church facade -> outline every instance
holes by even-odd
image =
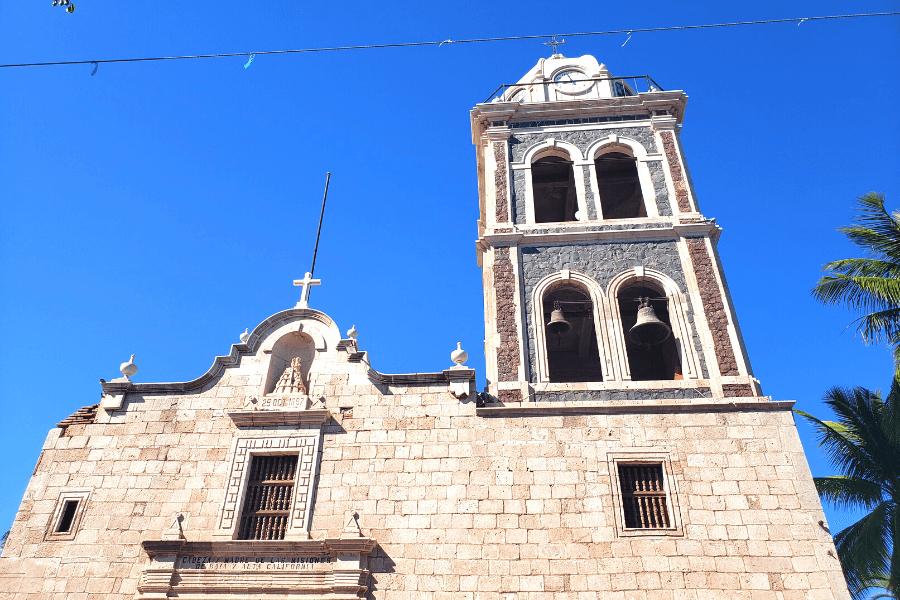
[[[752,373],[716,249],[719,227],[700,212],[679,141],[687,95],[662,89],[655,82],[618,79],[592,57],[566,58],[556,53],[471,112],[479,185],[478,253],[484,284],[488,387],[479,394],[463,352],[453,352],[454,366],[440,372],[390,375],[374,371],[353,330],[345,333],[324,313],[306,306],[310,276],[304,279],[304,301],[263,321],[198,379],[179,383],[134,383],[134,363],[122,364],[123,377],[103,384],[102,402],[79,410],[50,431],[0,560],[0,600],[254,599],[501,600],[846,600],[849,596],[788,403],[765,397]]]

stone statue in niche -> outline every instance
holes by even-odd
[[[291,360],[290,365],[285,370],[278,381],[273,392],[275,394],[308,394],[307,389],[302,379],[301,360],[298,356]]]

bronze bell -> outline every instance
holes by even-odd
[[[629,331],[628,335],[632,342],[647,346],[657,345],[665,341],[671,333],[670,327],[658,319],[654,310],[649,302],[649,298],[639,298],[640,304],[636,323]]]
[[[546,327],[548,332],[559,335],[568,332],[571,328],[570,322],[566,321],[562,310],[561,309],[559,301],[554,301],[554,309],[551,314],[551,318]]]

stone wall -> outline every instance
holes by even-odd
[[[511,162],[521,162],[529,148],[547,139],[552,139],[573,144],[584,154],[594,142],[607,138],[611,135],[632,139],[640,143],[648,153],[657,153],[657,148],[654,133],[650,127],[630,127],[580,130],[527,133],[516,132],[509,138],[510,156]]]
[[[660,389],[597,390],[583,390],[549,391],[535,392],[535,402],[574,402],[597,401],[622,401],[627,400],[650,401],[696,399],[713,397],[711,388],[664,388]]]
[[[677,405],[655,414],[477,416],[474,402],[454,399],[442,385],[390,385],[366,381],[366,364],[351,362],[337,351],[315,376],[314,391],[335,417],[325,425],[318,487],[312,517],[313,538],[339,537],[348,511],[357,511],[363,532],[380,543],[370,560],[370,598],[382,600],[506,600],[637,599],[698,600],[741,599],[754,600],[847,599],[829,535],[818,523],[824,518],[789,410],[743,412],[679,412]],[[218,383],[197,394],[134,396],[104,422],[51,430],[0,563],[0,598],[7,600],[132,600],[139,573],[149,564],[139,540],[159,538],[178,510],[187,516],[182,526],[188,541],[208,540],[220,516],[231,447],[238,432],[227,414],[258,389],[262,370],[229,368]],[[649,453],[668,456],[680,530],[667,536],[649,531],[626,537],[615,522],[615,481],[609,467],[611,454],[639,457]],[[67,487],[88,487],[93,491],[80,529],[74,542],[42,542],[58,492]],[[250,431],[253,436],[291,435],[290,427]]]
[[[657,147],[653,132],[649,127],[622,127],[618,128],[526,133],[515,133],[508,140],[510,162],[521,162],[529,149],[535,145],[549,139],[571,143],[584,154],[590,145],[613,134],[635,140],[643,146],[648,153],[656,153]],[[514,224],[525,224],[527,220],[526,211],[526,172],[521,170],[512,170],[512,203]],[[651,168],[657,199],[657,205],[660,215],[667,216],[672,215],[664,178],[660,182]],[[590,182],[590,167],[583,166],[587,205],[589,211],[588,218],[592,220],[597,219]],[[647,165],[657,165],[658,173],[663,174],[659,163],[652,162]],[[506,170],[506,163],[504,159],[502,168]],[[498,156],[497,161],[498,165],[502,161]],[[495,142],[495,156],[497,146]],[[506,190],[504,186],[504,199]]]
[[[509,248],[495,248],[494,255],[494,288],[496,296],[496,322],[500,345],[497,351],[497,369],[499,381],[515,381],[519,379],[519,343],[515,301],[516,289],[512,260]]]
[[[494,181],[494,186],[495,192],[494,196],[496,205],[495,216],[497,223],[504,223],[509,220],[507,202],[507,173],[506,150],[503,142],[493,142],[493,153],[496,165]]]
[[[713,338],[714,346],[720,374],[724,376],[735,376],[740,374],[737,366],[729,331],[729,322],[712,259],[706,246],[705,238],[687,239],[687,244],[698,285],[699,292],[703,303],[706,319]]]
[[[630,268],[642,266],[660,271],[668,276],[686,293],[685,280],[676,242],[623,242],[619,243],[597,243],[574,245],[542,246],[526,247],[522,249],[522,264],[527,330],[528,355],[531,368],[531,382],[535,383],[536,371],[536,358],[532,340],[537,340],[532,315],[532,297],[534,286],[546,276],[564,269],[580,272],[592,278],[605,289],[613,277]],[[703,379],[708,377],[705,358],[694,321],[693,310],[689,310],[687,315],[692,327],[695,348],[700,357]]]

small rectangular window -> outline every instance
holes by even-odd
[[[625,527],[636,529],[657,529],[670,527],[670,520],[663,478],[663,469],[661,464],[620,464],[618,467],[622,498]]]
[[[289,523],[297,467],[298,455],[254,455],[251,460],[249,481],[246,489],[238,539],[249,540],[283,540]]]
[[[76,500],[69,500],[65,501],[60,519],[56,529],[56,533],[67,533],[71,530],[79,502]]]
[[[92,490],[83,488],[74,490],[70,488],[62,491],[57,499],[55,507],[47,523],[44,539],[56,541],[74,540],[79,530],[87,508],[87,502]]]

